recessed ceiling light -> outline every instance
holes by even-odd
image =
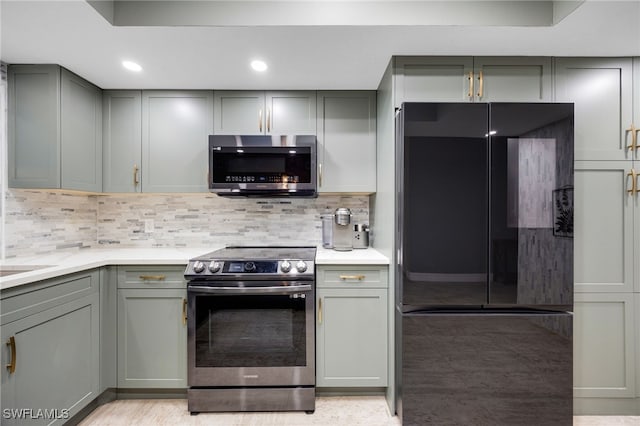
[[[266,71],[267,67],[268,68],[267,64],[263,61],[259,60],[255,60],[251,62],[251,67],[256,71],[261,72]]]
[[[122,64],[125,68],[131,71],[136,72],[140,72],[142,69],[142,67],[138,64],[134,62],[130,61],[123,61]]]

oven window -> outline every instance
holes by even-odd
[[[305,305],[305,298],[294,298],[288,295],[228,296],[196,296],[195,367],[271,367],[306,366]]]

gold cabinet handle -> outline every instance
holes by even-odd
[[[166,276],[164,275],[140,275],[139,278],[144,281],[161,281],[165,280]]]
[[[630,128],[625,130],[627,131],[625,132],[631,133],[631,144],[626,146],[626,149],[630,149],[628,150],[633,151],[636,149],[637,141],[637,133],[640,129],[636,129],[633,123]]]
[[[467,96],[471,99],[472,97],[473,99],[474,88],[474,84],[473,71],[470,71],[469,74],[468,78],[469,82],[469,91]]]
[[[16,368],[16,348],[15,337],[11,336],[8,340],[6,344],[10,349],[11,353],[11,361],[10,363],[6,365],[7,371],[8,369],[9,374],[13,374],[15,372]]]
[[[134,164],[133,173],[133,180],[134,186],[136,186],[140,183],[139,180],[138,173],[139,169],[137,165],[138,164]]]
[[[319,171],[319,186],[322,187],[323,176],[322,163],[319,163],[318,167]]]
[[[271,130],[271,115],[269,107],[267,110],[266,124],[267,126],[267,132],[270,132]]]
[[[630,172],[627,174],[627,178],[631,177],[631,188],[626,191],[631,195],[633,195],[639,191],[637,187],[637,176],[638,176],[634,169],[632,168]]]
[[[259,111],[259,132],[262,132],[262,121],[263,111],[261,108]]]
[[[182,311],[182,321],[183,325],[186,325],[187,323],[187,299],[183,298]]]
[[[365,275],[340,275],[340,277],[339,278],[344,281],[345,280],[355,280],[362,281],[365,279]]]
[[[479,82],[479,89],[477,94],[478,98],[482,98],[483,94],[483,72],[481,71],[480,70],[478,78]]]
[[[318,323],[321,324],[322,322],[322,298],[319,298],[319,302],[318,317]]]

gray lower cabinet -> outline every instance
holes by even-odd
[[[637,346],[637,311],[633,293],[580,293],[575,295],[574,348],[574,380],[575,414],[634,414],[636,391],[636,380],[639,370],[636,358]],[[624,409],[626,399],[628,408]]]
[[[117,384],[119,388],[187,388],[187,369],[186,284],[182,277],[184,267],[141,267],[118,267],[118,314],[117,337],[118,341]]]
[[[102,191],[102,91],[92,84],[58,65],[10,65],[8,75],[8,129],[9,143],[8,148],[9,186],[16,188],[58,188],[98,192]]]
[[[142,91],[142,192],[205,192],[209,189],[207,183],[208,165],[208,137],[213,131],[213,91]]]
[[[32,284],[2,292],[2,424],[17,425],[63,424],[66,420],[77,413],[99,395],[99,355],[100,337],[98,271],[92,271]]]
[[[367,267],[322,265],[317,267],[316,311],[317,315],[316,330],[316,386],[321,387],[386,387],[388,383],[387,364],[388,354],[387,285],[388,268],[384,266]]]
[[[371,193],[376,191],[376,94],[372,91],[323,91],[318,93],[317,99],[318,181],[318,192],[352,192]]]

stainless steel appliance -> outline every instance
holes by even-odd
[[[315,323],[314,319],[315,269],[315,247],[227,247],[190,260],[184,274],[188,282],[188,408],[191,413],[214,411],[276,411],[301,410],[312,412],[315,408]]]
[[[316,180],[316,137],[311,135],[268,136],[262,135],[241,136],[237,135],[209,135],[209,191],[225,196],[280,197],[284,196],[315,197],[317,185]]]
[[[353,249],[366,249],[369,245],[369,226],[365,224],[355,224],[353,230]]]
[[[573,198],[573,104],[464,103],[404,103],[396,119],[397,212],[399,221],[397,234],[396,311],[397,409],[404,425],[442,424],[541,425],[572,425]]]
[[[333,248],[340,251],[349,251],[353,249],[353,232],[351,223],[352,217],[350,209],[346,208],[337,208],[334,214],[333,228],[332,232]]]

